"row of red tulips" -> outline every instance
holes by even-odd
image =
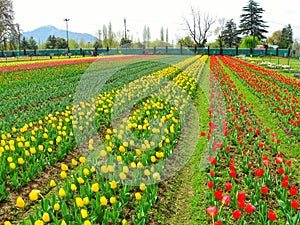
[[[213,224],[270,224],[275,223],[294,224],[298,224],[300,220],[298,183],[293,178],[293,165],[292,161],[288,159],[279,151],[280,141],[276,135],[276,131],[272,131],[263,124],[262,120],[256,117],[248,106],[247,97],[242,94],[237,88],[235,84],[216,56],[211,56],[210,61],[212,74],[211,78],[210,111],[211,122],[209,123],[210,129],[208,132],[202,132],[201,136],[209,138],[209,151],[208,180],[207,185],[209,189],[208,198],[210,205],[206,211]]]

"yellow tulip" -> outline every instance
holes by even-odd
[[[68,165],[67,165],[63,163],[61,165],[61,170],[63,171],[67,171],[68,169]]]
[[[115,197],[111,197],[110,199],[110,203],[113,204],[116,202],[116,198]]]
[[[4,225],[12,225],[11,222],[7,221],[6,222],[5,220]]]
[[[116,181],[112,181],[110,182],[109,182],[111,189],[115,189],[117,186],[117,185]]]
[[[50,187],[55,187],[56,186],[56,182],[53,180],[51,180],[50,183]]]
[[[83,224],[84,225],[92,225],[92,224],[89,220],[85,220]]]
[[[100,199],[101,204],[102,206],[106,206],[107,204],[107,200],[105,196],[102,196]]]
[[[87,176],[89,175],[89,169],[85,168],[83,170],[84,175]]]
[[[14,163],[10,163],[9,165],[11,169],[15,169],[16,168],[16,164]]]
[[[82,218],[85,219],[88,215],[88,211],[85,209],[81,209],[81,212],[80,210]]]
[[[84,179],[82,177],[78,177],[77,180],[79,184],[83,184],[84,183]]]
[[[54,206],[54,210],[57,211],[60,209],[60,206],[57,202]]]
[[[23,165],[24,163],[24,159],[22,158],[18,158],[18,164]]]
[[[64,171],[63,170],[60,174],[61,178],[64,179],[67,177],[67,173]]]
[[[141,183],[140,186],[140,190],[143,191],[146,189],[146,185],[143,183]]]
[[[60,187],[59,192],[60,197],[65,197],[66,195],[66,193],[64,189],[62,187],[61,189]]]
[[[89,203],[89,199],[90,198],[87,197],[83,198],[83,201],[85,205],[88,205]]]
[[[77,190],[77,186],[75,184],[71,184],[71,189],[72,191],[76,191]]]
[[[99,184],[97,183],[93,183],[91,187],[93,191],[94,192],[98,192],[100,187],[99,188]]]
[[[45,212],[44,211],[42,218],[44,222],[50,222],[51,218],[50,220],[50,216],[49,213]]]
[[[67,223],[63,220],[62,219],[61,225],[67,225]]]
[[[81,156],[79,159],[80,163],[84,164],[86,161],[85,157]]]
[[[83,198],[77,197],[75,199],[76,206],[80,208],[82,208],[84,205],[84,201],[81,199]]]
[[[72,164],[73,166],[77,166],[78,164],[78,162],[74,159],[72,159]]]
[[[34,225],[44,225],[44,222],[42,220],[39,220],[35,221]]]
[[[141,201],[141,197],[142,197],[140,193],[141,192],[137,192],[136,194],[135,192],[135,199],[139,201],[140,199]]]
[[[34,189],[29,193],[29,197],[31,201],[35,201],[39,198],[40,192],[39,190]]]
[[[24,207],[26,203],[25,202],[22,198],[23,197],[18,197],[16,201],[16,205],[17,207],[22,208]]]

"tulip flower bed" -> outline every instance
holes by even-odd
[[[286,158],[284,153],[288,149],[280,150],[280,141],[277,137],[276,130],[271,130],[263,124],[263,118],[258,118],[253,111],[253,106],[231,78],[232,74],[227,71],[225,67],[233,71],[246,87],[256,95],[265,100],[267,106],[277,114],[269,116],[276,116],[292,131],[294,136],[299,137],[299,119],[298,115],[299,111],[298,97],[289,89],[289,85],[295,88],[293,81],[287,82],[279,80],[271,81],[272,76],[280,76],[271,72],[264,71],[258,67],[255,68],[258,73],[253,73],[244,62],[230,57],[210,56],[210,66],[212,73],[210,98],[211,102],[209,111],[211,119],[209,132],[203,131],[200,135],[209,139],[211,144],[210,149],[207,186],[211,190],[207,193],[210,204],[206,211],[209,219],[208,224],[299,224],[300,220],[299,203],[299,178],[293,177],[296,164],[295,159]],[[281,88],[278,83],[285,85],[286,89]],[[285,113],[277,109],[283,107]]]
[[[157,183],[165,175],[159,163],[174,152],[183,127],[189,98],[194,95],[206,57],[196,56],[170,67],[155,62],[137,63],[111,77],[111,80],[97,97],[71,106],[69,100],[63,101],[60,106],[62,111],[52,111],[51,107],[57,107],[50,102],[54,99],[59,101],[66,96],[72,95],[82,70],[86,68],[86,64],[66,65],[52,68],[42,68],[31,71],[4,72],[3,90],[8,87],[12,88],[3,93],[3,110],[7,110],[1,115],[7,122],[3,124],[7,130],[2,129],[0,153],[1,169],[0,176],[1,210],[11,210],[14,214],[5,213],[0,221],[8,224],[146,224],[148,220],[147,212],[156,201]],[[112,126],[113,113],[127,102],[131,104],[134,95],[136,99],[132,105],[134,110],[129,116],[123,111],[117,112],[122,119]],[[29,113],[26,121],[8,121],[7,113],[17,113],[20,109]],[[54,167],[55,174],[51,174],[45,177],[41,186],[29,184],[50,167]],[[102,138],[101,146],[90,129],[94,118],[96,131]],[[32,109],[46,100],[44,106],[50,108],[43,111]],[[130,131],[133,136],[128,140],[123,137]],[[75,137],[80,139],[82,146],[76,146]],[[46,82],[38,85],[36,81],[42,78]],[[40,114],[36,117],[32,116],[36,110]],[[36,76],[31,76],[31,72],[36,72]],[[36,88],[41,91],[36,94]],[[14,205],[8,205],[13,200]],[[152,120],[158,121],[153,125]],[[130,72],[130,76],[123,76]],[[82,152],[83,147],[88,150]],[[22,192],[23,186],[27,189]],[[12,125],[7,129],[8,123]],[[22,88],[25,83],[27,88]],[[146,139],[141,142],[136,141]]]
[[[50,60],[48,59],[36,61],[26,62],[21,62],[23,61],[17,62],[11,62],[0,64],[0,71],[6,72],[16,70],[32,69],[37,68],[53,66],[67,65],[72,64],[78,63],[93,62],[101,60],[101,61],[126,59],[133,58],[147,57],[147,55],[125,55],[127,56],[121,55],[115,55],[113,56],[107,56],[99,58],[91,57],[82,58],[64,59],[56,59]]]

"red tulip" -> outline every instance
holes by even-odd
[[[262,188],[261,186],[261,190],[262,194],[266,195],[268,192],[268,187],[267,186],[263,186]]]
[[[213,178],[215,175],[215,174],[214,170],[210,170],[210,174]]]
[[[225,187],[227,191],[231,191],[232,189],[232,184],[229,182],[228,181],[225,185]]]
[[[214,183],[211,181],[210,180],[207,184],[208,187],[210,188],[214,188]]]
[[[253,206],[249,203],[247,204],[246,205],[244,209],[245,212],[249,214],[253,212],[255,207]]]
[[[214,196],[218,199],[221,200],[223,196],[222,194],[222,190],[217,190],[214,192]]]
[[[228,205],[230,203],[231,199],[232,198],[228,195],[224,195],[222,198],[221,202],[223,203],[221,204]]]
[[[278,218],[276,218],[276,214],[273,210],[269,210],[268,212],[268,216],[269,220],[274,221]]]
[[[246,198],[246,197],[245,193],[241,192],[238,192],[238,200],[244,201]]]
[[[295,209],[297,209],[299,206],[298,202],[296,200],[292,200],[291,203],[291,207]]]
[[[252,162],[249,162],[248,165],[249,168],[252,168],[253,164]]]
[[[234,210],[232,213],[233,217],[236,219],[238,219],[242,217],[242,212],[239,210]]]
[[[205,132],[201,132],[200,135],[200,136],[204,137],[202,136],[206,136],[206,133]]]
[[[282,184],[282,187],[288,187],[289,183],[288,185],[288,180],[283,180],[281,184]]]
[[[289,160],[287,160],[286,163],[287,166],[291,166],[292,162]]]
[[[232,178],[236,178],[237,174],[234,170],[232,170],[230,171],[230,175]]]
[[[206,210],[207,215],[211,217],[215,217],[216,216],[218,211],[217,207],[213,206],[209,206]]]
[[[245,207],[245,203],[244,200],[238,200],[237,204],[239,208],[244,208]]]
[[[264,170],[265,169],[261,168],[255,171],[255,175],[259,177],[263,175],[264,174]]]
[[[294,187],[290,187],[289,191],[290,195],[295,196],[296,195],[298,190],[297,187],[293,186]]]
[[[283,162],[283,158],[281,157],[276,157],[276,161],[275,159],[276,164],[282,164]]]
[[[221,221],[218,221],[213,224],[217,225],[223,225]]]
[[[270,161],[268,159],[264,159],[266,160],[263,160],[263,165],[267,167],[270,165]]]
[[[281,175],[284,174],[284,169],[282,168],[278,168],[277,172],[279,172],[277,173]]]

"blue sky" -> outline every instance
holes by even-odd
[[[106,1],[100,0],[87,0],[83,1],[75,0],[53,0],[49,1],[43,0],[13,0],[13,5],[15,13],[15,22],[20,24],[22,31],[30,31],[44,25],[52,25],[61,29],[65,29],[66,25],[63,19],[66,18],[70,19],[69,24],[69,31],[88,33],[97,36],[97,31],[102,28],[104,24],[112,23],[112,28],[114,32],[120,31],[121,36],[124,29],[124,19],[126,17],[128,33],[135,40],[139,39],[142,40],[142,33],[145,25],[150,26],[151,36],[152,40],[159,39],[161,27],[168,28],[169,38],[170,42],[175,41],[180,38],[186,36],[186,32],[183,25],[183,18],[189,15],[191,6],[203,12],[208,12],[213,16],[218,18],[233,19],[238,25],[240,20],[239,16],[242,12],[242,8],[247,4],[248,0],[184,0],[180,1],[168,0],[110,0]],[[263,19],[268,22],[270,33],[283,28],[284,25],[291,24],[294,32],[294,37],[300,39],[300,24],[299,17],[300,11],[299,4],[299,0],[290,0],[286,1],[278,0],[256,0],[265,11]],[[214,39],[213,35],[210,39]]]

